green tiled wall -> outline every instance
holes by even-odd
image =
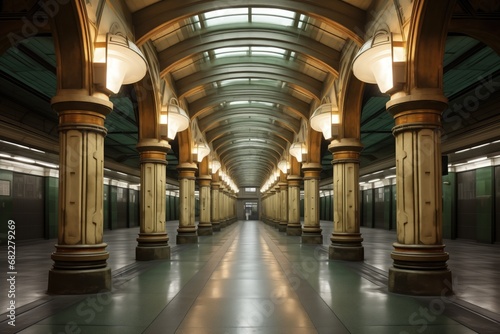
[[[477,213],[477,227],[476,231],[477,241],[487,243],[494,243],[494,167],[484,167],[476,170],[476,187]]]
[[[443,185],[442,189],[443,199],[442,226],[443,234],[443,238],[450,239],[456,239],[456,194],[457,188],[456,181],[456,173],[450,173],[442,177]]]
[[[44,237],[47,239],[57,238],[58,232],[58,178],[52,177],[45,177],[44,180],[45,186],[44,184],[45,198],[44,197],[45,205],[45,233]]]

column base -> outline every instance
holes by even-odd
[[[286,230],[286,234],[289,236],[301,236],[302,234],[302,228],[300,224],[296,224],[298,225],[288,225]]]
[[[220,221],[220,227],[222,228],[226,228],[228,225],[226,221],[225,220],[221,220],[223,221]]]
[[[339,260],[352,261],[364,261],[364,247],[354,247],[334,245],[330,245],[329,250],[329,259]]]
[[[394,260],[393,267],[389,269],[389,291],[403,294],[423,296],[436,296],[449,295],[453,294],[452,287],[452,277],[451,272],[447,267],[446,263],[449,258],[448,253],[444,252],[445,246],[441,244],[435,245],[407,244],[393,243],[394,250],[391,254],[391,258]]]
[[[308,227],[303,227],[302,230],[302,243],[307,244],[322,244],[323,242],[322,230],[320,228],[312,227],[314,228]]]
[[[213,235],[213,229],[211,224],[207,224],[205,225],[199,224],[198,227],[197,234],[198,236],[202,236]]]
[[[274,220],[272,226],[277,229],[279,229],[280,221],[276,220]]]
[[[389,278],[388,287],[390,292],[410,295],[425,296],[440,296],[451,295],[453,294],[452,285],[452,275],[449,269],[436,271],[424,270],[424,271],[389,268]]]
[[[212,230],[215,232],[221,231],[221,229],[220,222],[212,222]]]
[[[139,237],[137,238],[138,244],[136,248],[136,261],[145,261],[163,259],[170,259],[170,247],[168,244],[169,239],[166,233],[139,233]]]
[[[362,238],[360,233],[348,233],[346,232],[338,233],[333,232],[330,239],[332,243],[329,248],[329,258],[331,259],[351,261],[364,261],[364,249],[362,245],[363,238]]]
[[[287,222],[280,222],[278,228],[279,232],[286,232],[287,230]]]
[[[48,287],[47,293],[51,294],[65,295],[98,293],[102,292],[111,291],[112,283],[111,274],[111,270],[108,266],[104,268],[87,270],[70,270],[52,269],[49,272]]]
[[[139,261],[146,261],[164,259],[170,259],[170,246],[166,245],[166,246],[145,247],[137,246],[136,249],[136,260]]]

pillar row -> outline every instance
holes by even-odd
[[[213,231],[211,217],[211,175],[203,175],[198,178],[198,182],[200,191],[200,220],[198,226],[198,235],[212,235]]]

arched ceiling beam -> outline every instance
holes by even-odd
[[[299,117],[308,118],[309,114],[310,104],[303,101],[286,93],[280,88],[268,87],[265,91],[260,87],[255,88],[249,87],[246,89],[232,89],[228,86],[227,88],[219,89],[212,94],[189,103],[188,111],[191,119],[198,117],[202,117],[203,113],[220,104],[226,102],[226,103],[245,100],[252,101],[258,101],[281,104],[286,106]]]
[[[174,22],[183,19],[212,10],[216,7],[218,9],[241,7],[268,7],[284,9],[307,14],[320,20],[326,21],[360,45],[363,43],[363,36],[358,35],[363,33],[367,15],[365,11],[354,6],[342,0],[330,0],[326,2],[323,0],[308,0],[307,2],[299,0],[252,0],[213,1],[197,0],[186,0],[182,1],[160,1],[150,5],[134,13],[132,17],[137,43],[141,44]]]
[[[242,133],[248,133],[250,137],[254,138],[254,134],[265,132],[265,133],[269,132],[274,133],[288,142],[292,143],[294,138],[294,133],[283,128],[279,128],[278,126],[263,122],[253,121],[246,121],[233,124],[228,124],[220,127],[211,131],[205,133],[205,137],[208,143],[210,143],[215,140],[223,136],[226,136],[231,133],[241,132]]]
[[[261,46],[281,48],[294,51],[313,58],[324,64],[326,70],[338,75],[340,52],[311,38],[303,37],[298,38],[297,33],[291,33],[287,31],[264,29],[244,28],[246,29],[233,29],[206,33],[195,37],[184,40],[157,53],[160,66],[160,76],[164,76],[174,68],[176,63],[181,61],[197,53],[201,53],[225,47]]]
[[[301,121],[287,114],[276,108],[264,108],[260,107],[255,107],[233,108],[229,107],[225,109],[221,110],[201,119],[198,119],[198,125],[201,132],[209,131],[216,127],[228,122],[232,119],[239,119],[244,117],[248,120],[255,119],[262,119],[266,118],[271,120],[278,121],[293,132],[298,132],[300,129]]]
[[[323,83],[298,70],[291,70],[285,66],[264,64],[257,62],[251,63],[243,63],[224,66],[218,66],[209,71],[199,71],[176,81],[176,85],[178,88],[178,94],[179,98],[190,95],[200,87],[214,82],[231,79],[247,78],[266,79],[270,79],[278,81],[284,81],[302,87],[306,94],[313,98],[320,100],[321,98],[320,94],[323,87]]]
[[[223,152],[234,144],[245,143],[252,144],[258,142],[265,144],[270,144],[279,147],[284,151],[287,147],[288,142],[284,139],[280,137],[273,133],[253,133],[250,141],[248,134],[234,133],[225,137],[221,137],[217,139],[212,142],[212,147],[218,154]]]
[[[259,155],[255,152],[265,150],[269,152],[269,154],[277,160],[281,157],[283,151],[277,146],[268,144],[252,142],[241,142],[241,143],[230,145],[230,147],[223,149],[219,156],[222,162],[225,162],[227,157],[248,156],[255,155]],[[269,156],[265,155],[266,159],[272,161]]]
[[[234,160],[245,159],[250,157],[254,159],[259,157],[263,160],[267,161],[275,167],[281,156],[282,155],[271,148],[264,146],[258,148],[256,147],[247,148],[245,149],[240,147],[238,148],[233,148],[225,154],[220,157],[223,164],[227,166]]]

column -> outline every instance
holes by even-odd
[[[280,190],[280,212],[279,231],[282,232],[286,232],[287,230],[288,218],[288,184],[286,181],[286,175],[282,174],[281,179],[279,184]]]
[[[393,292],[417,295],[442,295],[452,293],[451,272],[447,267],[448,253],[444,252],[445,246],[442,242],[442,191],[440,131],[441,127],[441,112],[448,105],[444,96],[425,94],[414,94],[397,99],[392,99],[387,104],[387,109],[395,119],[394,135],[396,144],[397,240],[393,245],[394,249],[392,253],[393,267],[389,269],[389,290]]]
[[[74,294],[95,293],[111,289],[111,271],[107,264],[109,255],[106,250],[107,244],[103,242],[103,191],[104,139],[106,132],[104,125],[105,117],[112,109],[112,104],[108,99],[68,94],[59,94],[52,99],[52,106],[59,114],[59,138],[60,144],[59,167],[58,238],[55,251],[51,257],[54,263],[48,277],[48,292],[55,294]]]
[[[209,174],[208,161],[208,157],[205,157],[199,166],[199,175],[198,179],[200,202],[200,220],[198,226],[198,235],[212,235],[213,233],[211,219],[211,215],[210,208],[211,202],[210,189],[212,177]]]
[[[221,185],[219,189],[219,206],[220,220],[220,224],[221,228],[223,228],[227,227],[227,223],[226,218],[227,220],[227,214],[225,208],[226,208],[225,201],[225,188],[223,183],[221,183]]]
[[[166,167],[167,163],[166,158],[170,146],[165,140],[159,141],[156,139],[141,139],[137,146],[137,148],[140,153],[141,174],[140,203],[140,232],[137,240],[138,244],[136,248],[136,259],[140,261],[170,258],[170,248],[168,244],[169,238],[166,231]]]
[[[198,242],[197,229],[195,225],[195,173],[197,169],[196,164],[192,163],[181,163],[177,168],[179,172],[179,205],[180,209],[179,216],[179,226],[177,230],[178,234],[176,240],[177,244],[196,243]]]
[[[333,189],[334,193],[333,197],[334,201],[333,208],[333,232],[330,239],[332,243],[329,248],[329,258],[334,259],[356,261],[362,261],[364,258],[364,249],[362,245],[363,238],[361,237],[360,228],[359,191],[359,159],[362,146],[358,139],[343,138],[339,141],[334,141],[328,146],[333,155]]]
[[[310,244],[322,244],[323,242],[319,219],[319,181],[322,168],[319,163],[303,163],[304,179],[304,225],[302,229],[302,242]]]
[[[280,202],[281,194],[280,195],[281,190],[279,184],[276,184],[274,188],[273,201],[274,219],[273,226],[278,229],[280,224],[281,218],[280,216],[281,212],[281,200]]]
[[[302,235],[302,228],[300,220],[300,186],[302,179],[300,176],[294,175],[290,175],[287,177],[288,183],[288,214],[287,235],[292,236],[298,236]]]
[[[220,231],[221,229],[219,210],[220,205],[219,204],[219,193],[220,183],[218,178],[218,174],[214,174],[212,177],[211,188],[212,193],[211,196],[211,219],[212,227],[213,231]]]

